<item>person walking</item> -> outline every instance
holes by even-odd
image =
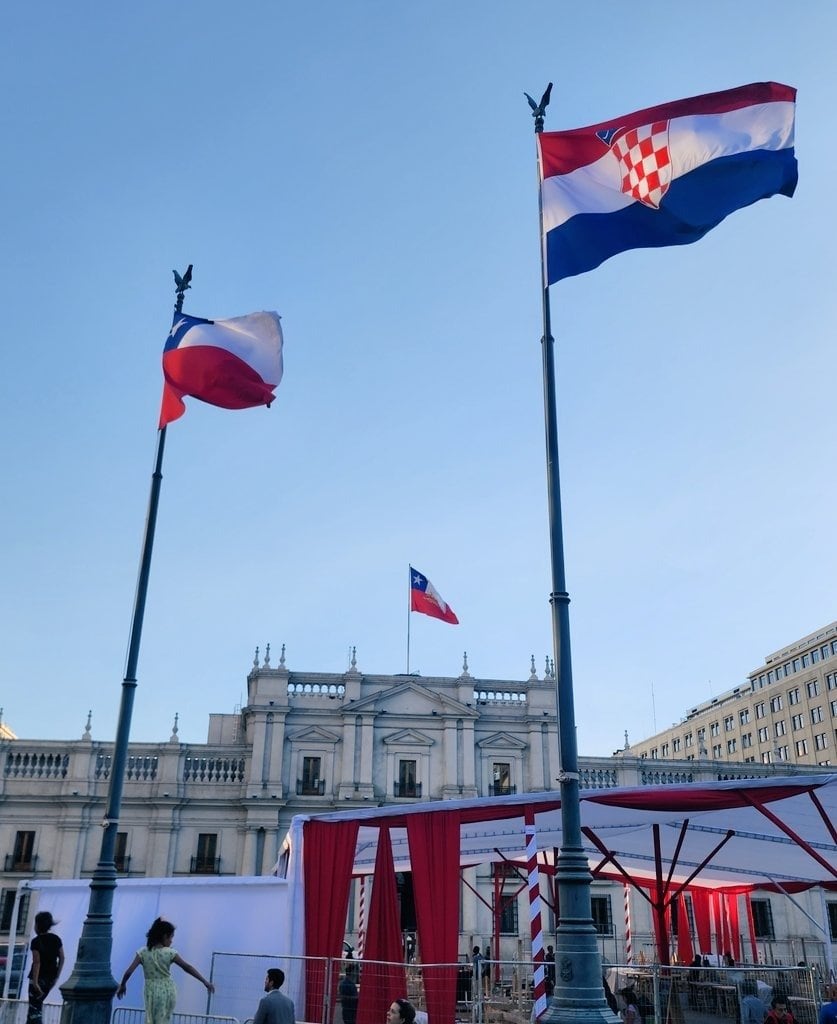
[[[271,968],[267,970],[263,989],[267,993],[260,1001],[254,1017],[253,1024],[295,1024],[295,1008],[292,1000],[279,990],[285,979],[285,973],[279,968]]]
[[[202,983],[211,994],[215,991],[215,986],[204,978],[197,969],[182,959],[172,947],[175,925],[158,917],[152,924],[146,935],[146,946],[139,950],[126,970],[116,991],[117,998],[121,999],[125,995],[127,982],[138,966],[142,965],[144,976],[144,1000],[147,1024],[169,1024],[175,1007],[177,992],[171,973],[171,965],[175,964]]]
[[[59,978],[64,962],[63,944],[59,936],[51,932],[56,923],[50,911],[41,911],[35,915],[35,936],[30,945],[32,963],[29,978],[27,1024],[41,1024],[44,1000]]]

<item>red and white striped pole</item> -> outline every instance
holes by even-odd
[[[537,1019],[546,1011],[547,1004],[545,981],[544,949],[540,897],[540,889],[537,853],[536,832],[533,811],[527,806],[525,813],[525,826],[528,878],[530,921],[532,948],[532,956],[534,964],[534,997],[533,1018]]]
[[[366,876],[360,876],[359,912],[358,919],[358,927],[357,954],[358,958],[362,958],[365,939],[366,896]]]
[[[625,963],[630,966],[633,962],[632,951],[631,924],[630,895],[630,885],[624,884],[624,910],[625,932]]]

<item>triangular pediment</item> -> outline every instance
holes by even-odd
[[[528,748],[526,744],[510,733],[501,731],[479,740],[474,744],[482,750],[494,751],[509,750],[522,751]]]
[[[448,695],[433,689],[432,683],[424,684],[413,679],[409,679],[379,690],[360,699],[352,701],[344,705],[344,713],[358,713],[369,712],[395,714],[437,715],[446,717],[477,718],[478,714],[475,709]]]
[[[417,730],[411,729],[403,729],[383,738],[382,742],[386,745],[395,744],[402,746],[417,746],[428,747],[433,745],[435,741],[430,737]]]
[[[312,726],[287,734],[287,739],[295,744],[302,743],[336,744],[340,741],[341,737],[336,733],[318,726]]]

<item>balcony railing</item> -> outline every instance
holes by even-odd
[[[310,796],[323,796],[325,793],[325,780],[312,780],[298,779],[296,785],[296,791],[297,795]]]
[[[191,857],[190,866],[190,874],[202,874],[206,875],[215,874],[220,874],[221,858]]]
[[[31,873],[36,870],[37,860],[37,855],[35,855],[24,858],[19,857],[14,854],[6,854],[5,860],[4,870],[9,873]]]
[[[422,794],[422,782],[408,783],[393,782],[393,795],[397,798],[421,798]]]
[[[489,796],[500,796],[515,795],[517,791],[517,787],[513,785],[498,783],[489,784]]]

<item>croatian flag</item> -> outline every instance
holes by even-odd
[[[283,373],[282,347],[283,341],[279,315],[274,312],[259,312],[240,317],[214,321],[176,313],[163,353],[164,387],[159,427],[164,427],[184,414],[185,408],[182,398],[187,395],[226,409],[240,409],[271,404]]]
[[[410,610],[422,613],[442,620],[451,624],[458,624],[458,618],[442,598],[427,578],[411,566],[410,571],[410,581],[411,595]]]
[[[538,134],[545,260],[547,284],[591,270],[610,257],[627,249],[682,244],[696,241],[735,210],[778,193],[792,197],[798,178],[793,145],[796,89],[769,81],[673,102],[585,128]]]

